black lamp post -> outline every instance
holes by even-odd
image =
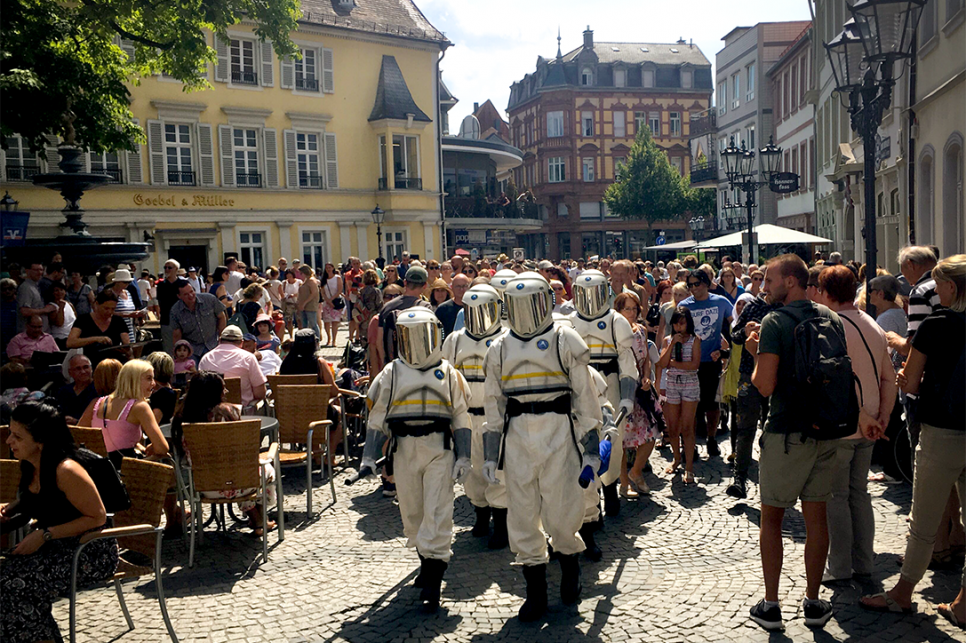
[[[0,208],[5,212],[13,212],[17,211],[17,207],[19,204],[19,202],[12,198],[6,190],[4,196],[0,200]]]
[[[377,204],[375,208],[371,213],[373,221],[377,226],[377,239],[378,246],[377,253],[377,257],[381,259],[382,253],[382,235],[381,226],[385,219],[385,213]]]
[[[851,128],[862,137],[864,154],[864,189],[865,211],[864,234],[866,245],[866,293],[876,272],[877,260],[875,196],[875,156],[876,136],[884,114],[891,104],[892,90],[895,83],[893,69],[895,62],[912,57],[916,31],[926,0],[857,0],[850,8],[853,18],[843,25],[843,31],[829,42],[824,44],[833,72],[837,93],[848,96]],[[867,312],[874,317],[876,308],[867,302]]]
[[[705,220],[703,216],[694,217],[687,223],[692,231],[696,243],[700,243],[701,239],[701,234],[704,230],[705,224]]]

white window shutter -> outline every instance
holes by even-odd
[[[267,40],[260,43],[261,63],[261,85],[270,87],[274,86],[273,53],[273,47],[270,41]]]
[[[151,183],[157,185],[165,185],[167,176],[165,166],[166,160],[164,152],[164,136],[163,125],[162,121],[150,120],[147,123],[148,127],[147,132],[151,178]]]
[[[336,145],[336,135],[333,133],[325,133],[325,156],[326,178],[326,185],[327,189],[339,188],[338,177],[337,152]]]
[[[6,155],[4,150],[0,147],[0,180],[5,181],[7,179],[6,174],[5,167],[6,169],[5,158]]]
[[[288,188],[298,188],[298,165],[296,143],[296,132],[293,130],[284,130],[284,140],[286,160],[286,183]]]
[[[220,38],[216,34],[214,37],[214,48],[216,52],[215,80],[221,82],[228,82],[230,77],[229,43]]]
[[[47,144],[45,147],[45,158],[47,166],[47,172],[52,173],[61,171],[58,165],[61,159],[57,149],[59,142],[59,138],[55,135],[46,135]]]
[[[322,67],[323,71],[322,76],[322,89],[324,93],[334,93],[334,61],[333,50],[326,48],[321,48]]]
[[[197,128],[200,175],[200,184],[206,186],[210,186],[215,185],[213,138],[211,125],[198,123]]]
[[[140,149],[141,147],[139,143],[135,143],[135,150],[126,152],[127,179],[125,182],[131,184],[139,184],[143,182],[143,178],[141,164],[141,154]],[[139,119],[132,119],[133,124],[138,125]]]
[[[222,186],[233,186],[235,183],[235,176],[232,135],[232,127],[220,124],[219,131],[222,178]]]
[[[116,40],[117,44],[130,60],[132,63],[135,58],[135,41],[118,37]]]
[[[287,57],[280,59],[280,84],[281,88],[290,89],[294,88],[294,61],[291,57]]]
[[[279,187],[278,159],[277,148],[277,133],[275,129],[267,128],[263,130],[265,159],[265,183],[267,187],[274,188]]]
[[[90,156],[91,152],[86,152],[80,157],[82,162],[82,172],[90,172],[91,164]]]

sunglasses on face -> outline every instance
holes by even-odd
[[[695,288],[700,286],[703,285],[703,282],[687,282],[687,285],[689,289]]]
[[[753,277],[753,279],[752,280],[756,282],[762,281],[762,278],[760,277]]]

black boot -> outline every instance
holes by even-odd
[[[488,544],[488,549],[502,549],[508,546],[507,519],[507,509],[501,509],[493,508],[492,512],[494,528],[492,534],[489,539]]]
[[[547,595],[546,564],[530,566],[524,566],[523,572],[526,583],[526,589],[527,597],[519,612],[519,620],[526,623],[533,622],[543,617],[547,610]]]
[[[420,570],[417,576],[414,581],[414,587],[421,589],[425,586],[425,573],[426,569],[425,565],[426,559],[420,554],[418,554],[420,561]]]
[[[490,507],[474,507],[476,516],[476,521],[471,533],[475,537],[484,537],[489,535],[490,528],[489,524],[491,512]]]
[[[444,573],[448,566],[447,562],[437,559],[425,559],[424,566],[425,583],[420,595],[420,599],[423,603],[422,608],[424,612],[430,613],[435,612],[439,607],[441,590],[441,585]]]
[[[620,513],[620,504],[617,487],[618,481],[615,481],[609,485],[603,485],[604,507],[604,512],[607,517],[617,517]]]
[[[561,599],[564,604],[571,605],[577,603],[582,589],[578,556],[575,554],[571,555],[561,555],[559,559],[561,570],[561,585],[560,589]]]
[[[583,524],[579,531],[579,533],[586,546],[584,554],[587,558],[593,562],[599,562],[602,558],[602,552],[595,542],[594,532],[596,527],[596,522],[592,522]]]

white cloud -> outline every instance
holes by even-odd
[[[427,18],[455,44],[447,53],[442,65],[444,82],[460,101],[451,112],[450,121],[455,130],[462,117],[471,112],[473,103],[491,99],[498,109],[505,110],[511,84],[534,70],[537,56],[553,56],[556,52],[558,24],[561,32],[563,53],[582,45],[582,31],[589,25],[594,31],[595,40],[607,42],[675,42],[679,37],[694,41],[713,65],[715,54],[724,46],[720,38],[736,26],[768,21],[806,20],[810,18],[807,0],[676,0],[606,0],[589,3],[585,0],[414,0]]]

